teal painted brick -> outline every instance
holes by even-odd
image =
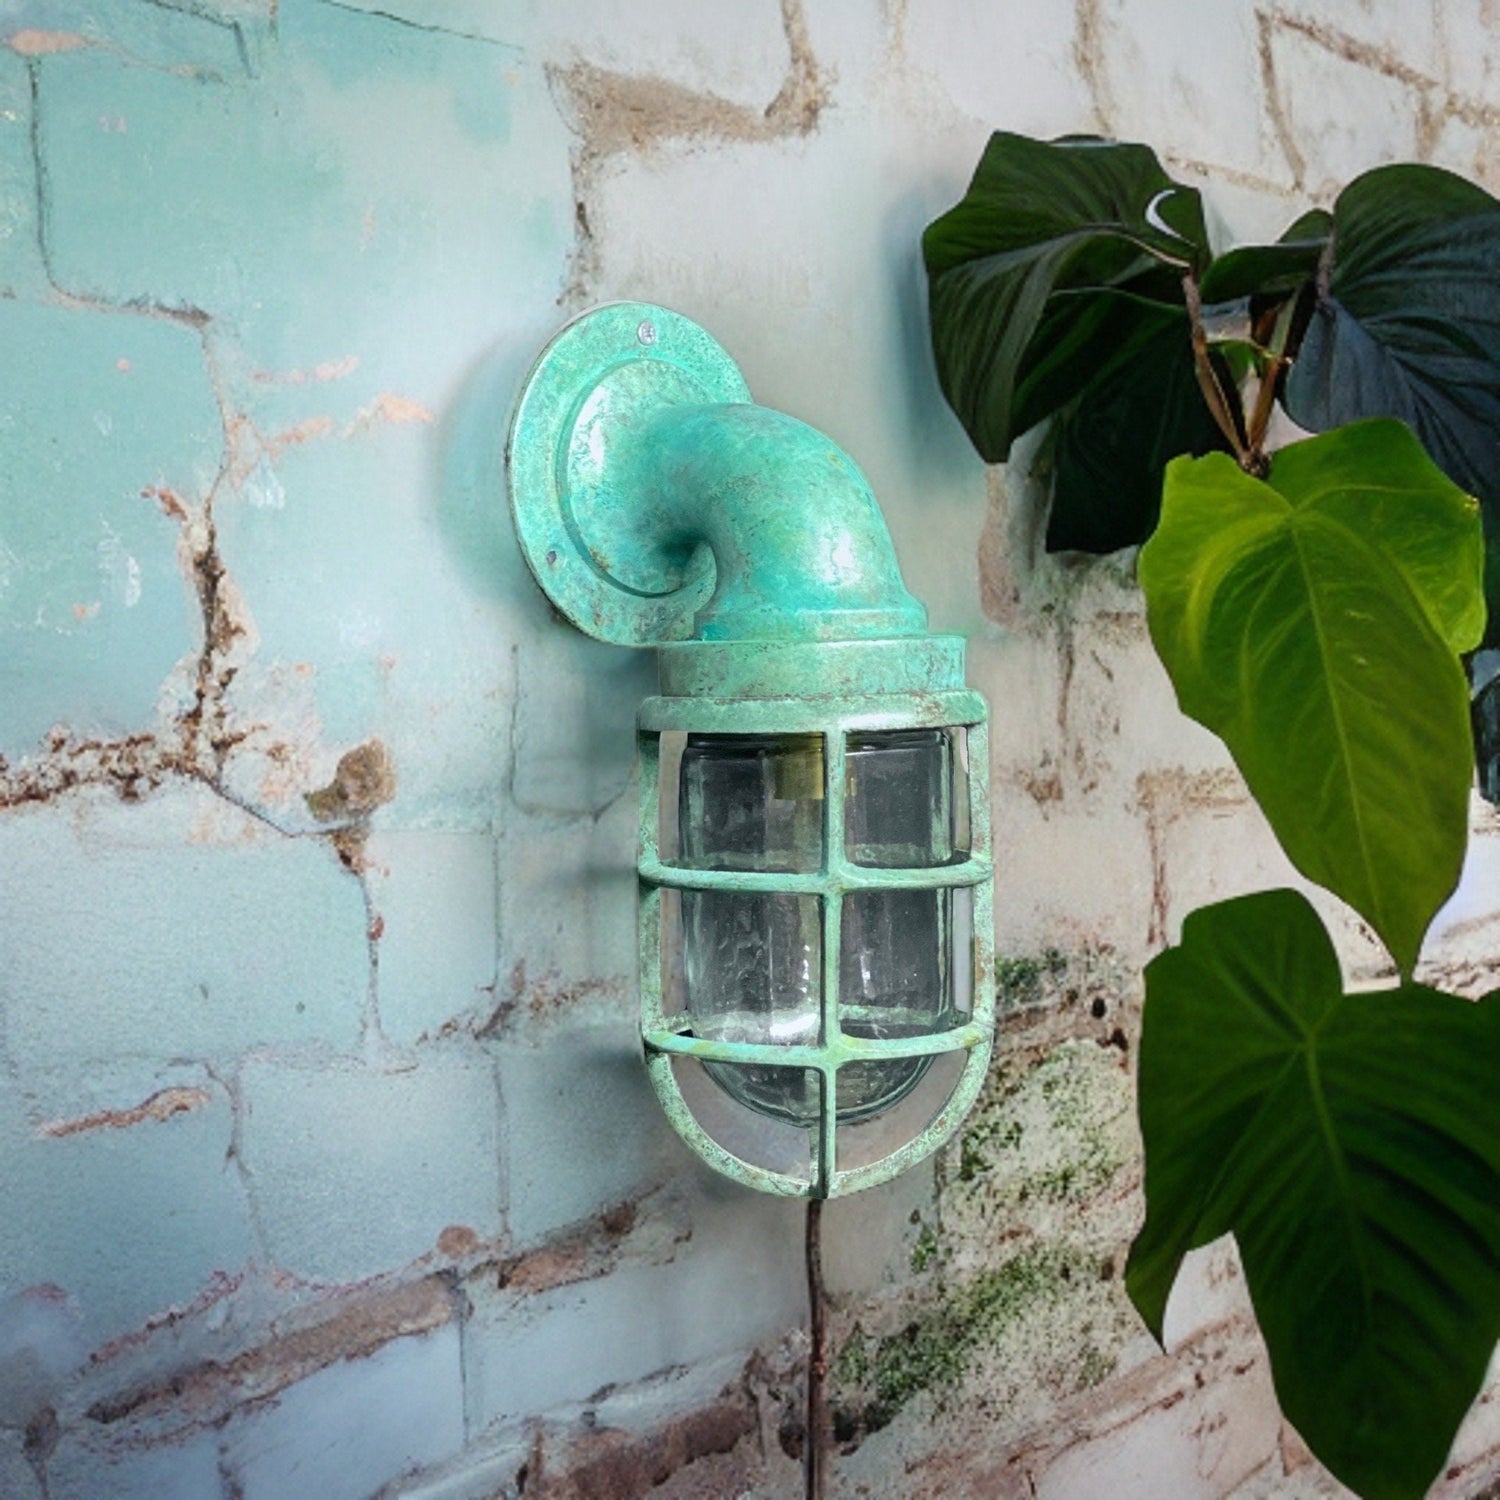
[[[404,831],[377,834],[366,844],[372,898],[381,923],[379,946],[379,999],[382,1030],[388,1039],[400,1047],[439,1032],[450,1020],[473,1027],[483,1023],[496,1007],[497,960],[495,843],[490,834]]]
[[[211,482],[222,447],[221,425],[206,377],[199,339],[192,330],[158,320],[0,300],[0,341],[10,370],[25,369],[25,378],[0,381],[0,754],[30,751],[50,726],[62,721],[82,734],[111,734],[150,726],[163,680],[202,632],[178,558],[179,527],[144,490],[166,485],[193,498]]]
[[[48,1500],[40,1481],[24,1452],[24,1433],[16,1429],[0,1427],[0,1493],[8,1500]],[[62,1500],[62,1496],[54,1496],[52,1500]]]
[[[220,546],[255,614],[259,633],[257,664],[234,688],[231,701],[253,704],[259,671],[308,664],[322,732],[331,743],[353,743],[378,733],[398,767],[399,818],[487,825],[498,797],[511,675],[500,608],[469,589],[456,561],[441,544],[424,493],[424,475],[437,456],[438,432],[431,421],[378,421],[350,435],[313,438],[286,453],[275,471],[246,486],[241,499],[219,508]]]
[[[73,0],[33,0],[17,7],[0,24],[0,37],[33,27],[50,31],[78,46],[96,48],[150,68],[177,71],[181,76],[207,80],[231,80],[244,76],[251,49],[268,27],[264,0],[230,1],[216,5],[196,0],[192,11],[167,5],[141,4],[139,0],[91,0],[85,5]],[[67,52],[42,53],[42,66],[50,66],[45,58],[65,56]]]
[[[110,1442],[107,1429],[102,1434],[92,1422],[66,1432],[48,1464],[48,1500],[221,1500],[218,1439],[213,1431],[186,1436],[180,1441],[147,1448],[132,1447],[125,1441]]]
[[[595,817],[523,816],[509,809],[500,832],[499,856],[502,951],[501,967],[513,983],[540,993],[594,990],[590,1005],[597,1008],[601,983],[617,1014],[637,1017],[635,997],[637,889],[635,875],[637,804],[632,788]]]
[[[257,1047],[315,1043],[352,1049],[360,1034],[369,977],[362,893],[322,840],[280,838],[199,789],[171,789],[136,804],[120,804],[110,793],[92,792],[55,807],[21,808],[0,819],[0,997],[9,1059],[24,1071],[66,1070],[104,1059],[189,1057],[226,1061]]]
[[[78,51],[47,59],[42,74],[42,141],[49,166],[53,265],[63,286],[118,302],[136,298],[201,307],[232,326],[252,367],[270,373],[310,368],[352,355],[360,361],[359,378],[346,389],[361,404],[388,387],[431,401],[435,375],[452,380],[456,351],[483,349],[487,330],[508,324],[512,308],[554,299],[570,241],[568,138],[539,65],[508,49],[302,0],[281,6],[276,42],[266,47],[256,78],[218,85],[126,66],[102,51]],[[124,122],[124,130],[100,131],[99,119]]]
[[[693,1204],[691,1234],[680,1240],[671,1259],[656,1264],[624,1263],[604,1278],[531,1296],[492,1292],[480,1284],[470,1288],[476,1308],[465,1330],[465,1369],[470,1431],[507,1426],[522,1418],[594,1399],[609,1385],[622,1385],[675,1366],[689,1366],[778,1338],[805,1320],[805,1288],[801,1246],[802,1209],[800,1204],[762,1197],[752,1203],[745,1193],[713,1187]]]
[[[391,1069],[360,1065],[316,1066],[253,1060],[243,1068],[243,1159],[256,1186],[258,1212],[274,1265],[322,1283],[347,1283],[401,1267],[432,1250],[443,1228],[458,1224],[489,1240],[500,1234],[502,1222],[498,1100],[493,1070],[484,1059],[428,1050],[419,1061]]]
[[[0,1299],[28,1286],[53,1283],[76,1299],[85,1347],[94,1347],[139,1327],[149,1318],[192,1301],[220,1273],[236,1273],[254,1253],[249,1210],[241,1180],[229,1158],[232,1110],[223,1091],[204,1079],[204,1103],[167,1119],[116,1127],[101,1125],[52,1138],[40,1132],[35,1105],[9,1083],[0,1083],[0,1198],[11,1207],[0,1219]]]
[[[575,1012],[548,1024],[527,1027],[527,1041],[508,1040],[497,1051],[507,1115],[511,1235],[518,1246],[533,1245],[558,1229],[643,1192],[678,1173],[693,1174],[695,1160],[672,1131],[650,1085],[643,1063],[636,1021],[587,988],[578,995],[533,989],[527,1002],[535,1006],[559,1005]],[[593,1015],[604,1003],[606,1015]]]
[[[15,296],[34,295],[47,290],[37,229],[36,186],[30,132],[31,110],[30,84],[26,62],[13,52],[0,45],[0,293]]]
[[[655,653],[628,650],[584,637],[581,633],[555,626],[522,646],[518,652],[511,797],[518,808],[533,814],[593,815],[623,797],[634,784],[635,716],[641,700],[657,692]]]
[[[367,1357],[331,1365],[280,1393],[275,1402],[235,1418],[224,1433],[225,1464],[241,1500],[367,1500],[399,1477],[456,1456],[465,1442],[459,1325],[451,1323],[426,1335],[395,1339]]]

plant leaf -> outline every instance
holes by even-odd
[[[1200,265],[1208,251],[1197,191],[1172,182],[1148,147],[1079,139],[1047,143],[999,131],[991,137],[964,200],[928,226],[923,238],[934,348],[941,388],[985,461],[1004,461],[1014,438],[1080,392],[1093,376],[1102,348],[1112,351],[1131,341],[1143,301],[1181,301],[1177,281],[1183,268]],[[1127,300],[1095,295],[1053,302],[1055,292],[1128,292]]]
[[[1300,217],[1273,246],[1249,245],[1236,247],[1217,257],[1203,274],[1199,288],[1205,304],[1229,302],[1255,295],[1284,295],[1293,291],[1315,273],[1332,228],[1332,219],[1324,210],[1314,210]]]
[[[1480,188],[1442,169],[1419,165],[1381,167],[1354,180],[1335,202],[1332,266],[1285,388],[1286,411],[1299,425],[1318,432],[1362,417],[1389,416],[1408,422],[1443,471],[1493,512],[1500,508],[1500,282],[1500,202]],[[1500,623],[1500,579],[1496,573],[1488,595],[1496,621]]]
[[[1443,1466],[1457,1426],[1479,1389],[1500,1329],[1500,1095],[1494,1075],[1500,1052],[1500,991],[1475,1004],[1416,984],[1372,994],[1345,995],[1332,945],[1304,897],[1282,889],[1195,911],[1185,922],[1182,943],[1147,966],[1138,1102],[1146,1152],[1147,1221],[1131,1250],[1125,1285],[1158,1340],[1168,1294],[1185,1252],[1231,1231],[1236,1237],[1283,1411],[1327,1468],[1367,1500],[1419,1500]]]
[[[1466,843],[1468,795],[1473,770],[1466,683],[1457,653],[1473,648],[1483,628],[1482,545],[1477,505],[1437,469],[1405,426],[1384,420],[1358,423],[1284,449],[1274,459],[1268,483],[1247,476],[1223,455],[1175,460],[1167,467],[1161,525],[1141,553],[1139,569],[1153,641],[1173,681],[1182,710],[1222,737],[1290,859],[1304,875],[1334,891],[1373,925],[1404,973],[1410,973],[1431,917],[1456,884]]]
[[[1137,318],[1136,337],[1102,362],[1094,379],[1074,401],[1056,416],[1050,447],[1053,465],[1052,498],[1046,540],[1048,551],[1072,549],[1104,553],[1145,541],[1156,525],[1161,503],[1162,471],[1167,461],[1181,454],[1199,455],[1224,448],[1225,442],[1198,389],[1194,375],[1186,310],[1157,304]]]

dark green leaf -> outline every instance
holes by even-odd
[[[1286,410],[1301,426],[1320,431],[1363,417],[1390,415],[1408,423],[1449,478],[1491,506],[1500,504],[1500,232],[1500,204],[1484,190],[1436,167],[1409,165],[1379,168],[1351,182],[1335,203],[1332,266],[1286,386]]]
[[[1140,336],[1131,331],[1140,304],[1159,299],[1179,300],[1177,275],[1206,258],[1206,239],[1198,193],[1170,180],[1149,148],[1081,139],[1047,144],[1001,131],[992,136],[965,198],[928,227],[923,239],[935,356],[943,392],[986,462],[1004,461],[1014,438],[1084,389],[1105,353]],[[1125,301],[1093,294],[1054,303],[1055,293],[1128,293]]]
[[[1186,310],[1158,305],[1137,314],[1134,337],[1101,360],[1097,376],[1077,399],[1057,415],[1050,445],[1053,466],[1051,507],[1046,542],[1049,551],[1072,549],[1104,553],[1143,541],[1155,527],[1161,503],[1163,465],[1180,454],[1200,455],[1224,447],[1224,441],[1196,385]]]
[[[1276,890],[1199,910],[1185,922],[1182,944],[1148,966],[1138,1103],[1145,1146],[1146,1223],[1131,1251],[1125,1282],[1135,1304],[1159,1339],[1170,1286],[1187,1251],[1230,1231],[1236,1236],[1282,1409],[1324,1464],[1367,1500],[1419,1500],[1442,1468],[1456,1428],[1480,1387],[1500,1326],[1500,991],[1477,1004],[1416,985],[1370,994],[1344,995],[1334,950],[1304,897]]]
[[[1430,919],[1457,881],[1466,841],[1468,794],[1473,771],[1466,684],[1457,653],[1474,648],[1483,629],[1482,546],[1477,505],[1436,468],[1409,431],[1399,423],[1371,420],[1287,447],[1275,457],[1267,484],[1250,477],[1221,455],[1173,461],[1167,468],[1161,524],[1142,552],[1139,568],[1153,641],[1174,682],[1182,709],[1223,738],[1287,854],[1303,874],[1334,891],[1371,923],[1406,974],[1411,970]]]
[[[1200,289],[1205,304],[1228,302],[1255,295],[1284,295],[1294,290],[1315,273],[1329,235],[1333,219],[1323,210],[1314,210],[1296,221],[1274,246],[1248,245],[1235,248],[1216,258],[1203,274]]]

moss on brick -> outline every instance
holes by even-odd
[[[1075,1271],[1074,1258],[1045,1247],[1034,1247],[962,1283],[895,1333],[873,1338],[857,1323],[832,1363],[834,1382],[848,1392],[841,1403],[847,1427],[869,1433],[883,1429],[917,1394],[942,1391],[957,1384],[977,1351],[998,1345],[1010,1327],[1032,1306],[1057,1300]],[[858,1407],[857,1420],[849,1414]]]

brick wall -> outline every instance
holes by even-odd
[[[1289,878],[1281,857],[1214,740],[1180,718],[1149,646],[1127,562],[1046,558],[1024,466],[986,474],[936,394],[916,237],[960,192],[990,128],[1142,137],[1207,194],[1224,240],[1267,234],[1377,160],[1432,159],[1498,186],[1500,14],[1487,0],[1193,4],[1148,0],[974,6],[955,0],[585,0],[8,0],[0,16],[0,1487],[5,1500],[316,1500],[796,1496],[804,1342],[799,1209],[713,1180],[671,1136],[640,1069],[633,1019],[633,709],[652,683],[650,661],[584,640],[555,619],[525,573],[505,519],[500,449],[517,377],[569,311],[616,297],[663,302],[703,322],[739,360],[758,398],[824,428],[866,468],[933,625],[971,635],[971,676],[992,698],[1003,1039],[984,1099],[958,1141],[918,1171],[827,1210],[837,1496],[1207,1500],[1338,1494],[1280,1422],[1230,1246],[1195,1255],[1160,1354],[1123,1297],[1123,1254],[1141,1213],[1132,1080],[1141,963],[1205,900]],[[1500,819],[1477,808],[1472,867],[1435,940],[1426,976],[1474,992],[1496,982]],[[1500,1472],[1500,1422],[1483,1402],[1460,1438],[1441,1496],[1477,1496]],[[1368,975],[1379,956],[1345,921],[1346,963]]]

